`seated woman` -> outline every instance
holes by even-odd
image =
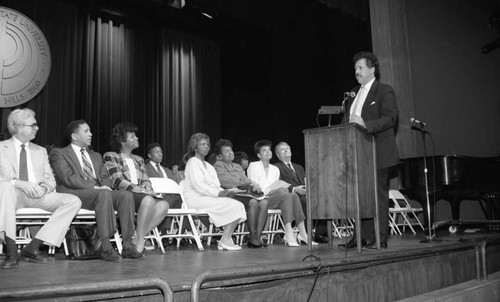
[[[245,152],[241,151],[238,151],[234,153],[234,158],[233,162],[239,164],[243,169],[245,172],[247,169],[249,164],[249,160],[248,156]]]
[[[240,186],[248,186],[255,192],[261,192],[260,186],[256,183],[251,181],[246,175],[242,167],[238,164],[233,163],[234,155],[232,148],[233,146],[229,140],[223,139],[219,139],[215,145],[215,149],[218,161],[214,165],[217,174],[222,187],[227,189],[236,188]],[[244,196],[237,196],[233,197],[244,204],[247,211],[247,224],[249,229],[250,237],[246,245],[251,248],[259,248],[263,246],[266,246],[260,238],[266,223],[267,217],[268,201],[265,199],[259,201],[255,198]]]
[[[259,184],[263,192],[268,196],[270,209],[281,209],[283,218],[285,225],[285,234],[284,239],[285,245],[292,246],[299,246],[302,241],[307,244],[308,238],[304,222],[305,218],[298,194],[288,192],[287,188],[279,188],[273,189],[273,185],[280,179],[280,173],[278,168],[270,163],[272,157],[271,142],[266,140],[262,140],[257,142],[254,147],[254,151],[261,161],[251,162],[247,170],[248,176],[251,180]],[[294,220],[299,230],[299,235],[297,236],[298,244],[293,233],[292,224]],[[318,245],[314,241],[312,245]]]
[[[136,238],[135,236],[134,243],[138,252],[142,253],[144,248],[144,238],[152,229],[160,224],[166,216],[169,208],[168,202],[162,199],[156,197],[157,195],[152,189],[151,183],[147,175],[144,160],[143,158],[132,153],[133,150],[139,147],[138,139],[135,133],[138,130],[136,126],[128,122],[117,123],[113,128],[110,140],[112,152],[105,153],[103,157],[107,171],[113,183],[115,189],[126,189],[133,193],[137,215]]]
[[[200,133],[196,133],[191,136],[188,146],[188,153],[190,157],[186,165],[185,171],[184,192],[186,205],[191,208],[205,210],[213,224],[217,227],[223,226],[224,231],[221,239],[218,243],[218,250],[241,250],[240,246],[233,243],[231,237],[237,225],[246,220],[246,215],[244,205],[240,202],[234,199],[230,198],[240,191],[239,189],[222,189],[214,167],[204,160],[210,149],[210,143],[209,138],[206,134]]]

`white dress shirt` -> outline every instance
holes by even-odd
[[[368,93],[375,79],[374,77],[371,81],[370,81],[359,90],[357,95],[350,109],[350,116],[357,116],[361,117],[362,109]]]

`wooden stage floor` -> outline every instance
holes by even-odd
[[[207,270],[216,269],[263,266],[270,265],[296,263],[301,262],[309,254],[306,246],[291,248],[278,243],[270,245],[266,248],[250,249],[245,246],[241,251],[234,252],[224,251],[218,251],[215,244],[199,252],[195,245],[181,246],[178,250],[175,245],[166,247],[166,253],[162,254],[160,250],[146,251],[146,258],[141,260],[134,260],[124,259],[117,263],[110,263],[99,260],[76,261],[72,260],[65,260],[61,249],[48,264],[37,264],[21,261],[18,268],[7,270],[0,270],[0,291],[37,286],[76,284],[82,283],[158,277],[164,279],[171,287],[174,292],[188,291],[196,275]],[[362,254],[358,254],[356,250],[345,251],[336,247],[342,240],[334,238],[334,248],[330,249],[328,244],[322,244],[313,248],[312,254],[322,259],[332,259],[356,261],[358,259],[376,258],[385,254],[427,249],[437,246],[457,245],[461,242],[489,238],[499,238],[500,234],[484,233],[467,234],[463,233],[452,235],[444,232],[438,236],[444,241],[440,243],[419,243],[424,237],[423,233],[415,235],[391,236],[388,242],[388,248],[380,251],[363,249]]]

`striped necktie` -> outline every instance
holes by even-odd
[[[95,179],[91,164],[86,155],[85,154],[85,148],[82,148],[81,150],[83,166],[83,171],[86,176],[90,177],[90,179]]]

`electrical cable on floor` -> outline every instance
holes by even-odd
[[[315,278],[307,299],[306,301],[309,302],[316,285],[319,274],[322,268],[321,262],[321,258],[318,257],[313,255],[309,255],[305,257],[304,257],[302,261],[304,261],[309,258],[313,258],[313,260],[315,260],[319,261],[319,264],[317,268],[316,268],[312,270],[316,272]]]

